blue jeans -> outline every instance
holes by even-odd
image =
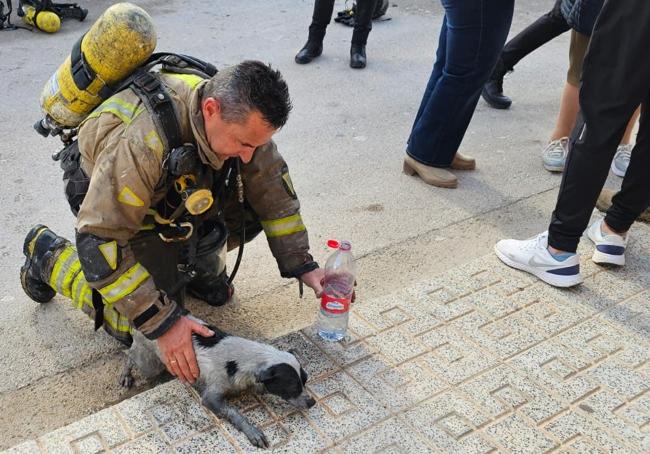
[[[502,50],[511,25],[515,0],[441,0],[445,13],[439,39],[436,60],[408,140],[407,153],[414,159],[426,165],[437,167],[449,167],[459,147],[476,107],[482,88],[492,71]]]

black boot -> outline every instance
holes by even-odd
[[[187,290],[190,295],[196,298],[204,301],[211,306],[221,306],[228,302],[234,293],[234,286],[228,283],[228,276],[225,271],[218,275],[208,273],[201,275],[187,285]]]
[[[67,240],[57,235],[47,227],[42,225],[37,225],[30,230],[25,239],[23,248],[23,252],[26,258],[25,262],[20,271],[20,278],[23,289],[28,296],[33,300],[40,303],[47,303],[56,295],[56,291],[49,286],[47,282],[43,280],[43,266],[56,250],[68,244]]]
[[[312,40],[310,39],[297,54],[295,57],[295,62],[299,64],[306,64],[310,62],[315,58],[321,55],[323,48],[322,44],[322,40]]]
[[[503,79],[505,75],[509,70],[503,63],[500,58],[489,79],[482,90],[482,98],[492,107],[498,109],[507,109],[511,106],[512,100],[503,94]]]
[[[350,52],[350,68],[361,69],[366,67],[366,58],[365,45],[352,44]]]

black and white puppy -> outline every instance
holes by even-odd
[[[269,443],[264,433],[244,416],[234,406],[227,404],[226,397],[251,388],[256,393],[268,392],[278,396],[299,409],[310,409],[315,403],[314,399],[307,393],[304,386],[307,380],[307,375],[293,354],[279,350],[270,345],[227,334],[200,320],[190,316],[194,320],[207,326],[216,334],[209,338],[193,335],[193,343],[200,372],[200,376],[193,385],[202,398],[201,402],[217,416],[228,421],[235,427],[246,435],[254,446],[268,448]],[[165,367],[160,358],[156,342],[147,339],[136,330],[133,335],[133,344],[127,353],[127,363],[120,379],[121,384],[128,387],[132,385],[131,368],[135,365],[147,379],[153,377],[164,371]]]

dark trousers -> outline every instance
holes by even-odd
[[[361,45],[366,45],[367,39],[372,27],[372,15],[375,9],[377,0],[356,0],[356,9],[355,24],[351,42],[352,44]],[[309,28],[309,40],[314,41],[322,41],[325,35],[326,29],[332,17],[335,0],[315,0],[312,22]]]
[[[537,20],[528,26],[508,42],[503,49],[501,56],[505,69],[510,70],[522,59],[529,54],[549,41],[571,29],[560,11],[561,0],[556,0],[552,10],[538,18]]]
[[[579,97],[581,113],[571,138],[570,148],[556,206],[549,228],[549,245],[561,250],[574,252],[587,225],[594,206],[605,181],[612,160],[630,117],[639,104],[643,104],[638,136],[620,192],[613,199],[613,203],[606,216],[606,222],[613,230],[625,232],[650,203],[650,122],[647,109],[650,102],[650,60],[647,55],[650,41],[650,2],[638,0],[618,0],[606,2],[597,22],[584,60],[581,89]]]
[[[439,39],[436,60],[408,140],[407,153],[416,160],[427,165],[437,167],[449,167],[459,147],[474,112],[483,86],[490,74],[503,47],[511,24],[514,5],[514,0],[441,0],[445,13]]]

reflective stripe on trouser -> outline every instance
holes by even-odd
[[[94,320],[95,312],[92,302],[92,290],[86,281],[75,247],[67,246],[58,256],[53,266],[49,281],[49,285],[60,294],[72,300],[73,306],[82,311]],[[124,343],[130,344],[132,328],[128,319],[117,312],[111,303],[104,302],[104,329],[112,336]]]

